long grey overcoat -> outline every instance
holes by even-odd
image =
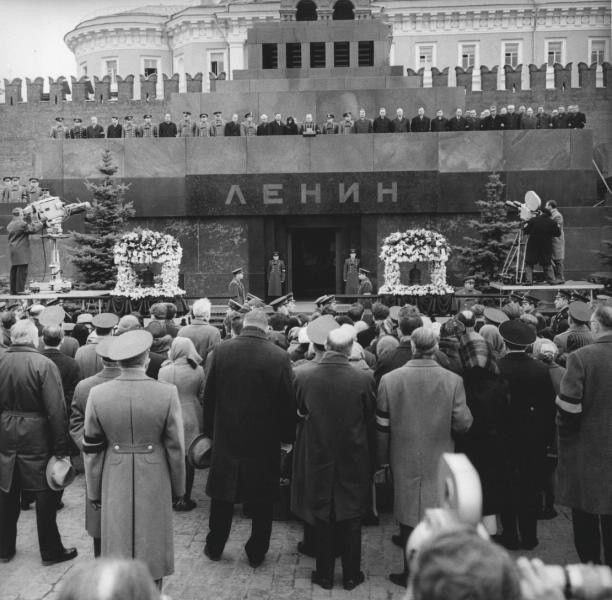
[[[154,580],[174,573],[174,565],[172,500],[185,493],[185,469],[183,428],[180,404],[176,386],[149,379],[141,369],[126,369],[115,379],[97,386],[90,391],[85,414],[85,472],[89,499],[101,502],[101,520],[102,556],[115,556],[142,560],[148,567]],[[105,450],[95,453],[87,452],[105,440],[107,445]]]
[[[377,422],[381,455],[385,455],[385,448],[389,448],[389,458],[394,480],[394,516],[400,523],[414,527],[420,522],[426,509],[439,506],[437,476],[439,459],[444,452],[454,452],[453,432],[460,433],[468,430],[474,420],[466,403],[465,391],[461,377],[443,368],[434,359],[412,359],[405,365],[383,376],[379,385],[377,403]]]

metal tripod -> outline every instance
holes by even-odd
[[[526,240],[522,227],[520,227],[516,234],[503,266],[501,276],[503,282],[518,284],[522,284],[525,269],[526,247]]]

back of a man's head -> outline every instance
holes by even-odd
[[[376,321],[381,321],[385,319],[389,316],[389,307],[379,302],[375,302],[372,307],[372,312],[373,316]]]
[[[119,321],[116,330],[116,335],[120,335],[125,332],[134,330],[141,329],[141,324],[137,317],[133,315],[124,315]]]
[[[353,326],[344,324],[328,333],[325,349],[343,354],[347,357],[350,356],[353,345],[355,332]]]
[[[283,331],[289,319],[286,314],[279,313],[275,313],[270,316],[269,320],[269,324],[273,331],[277,331],[278,332]]]
[[[205,320],[209,320],[211,315],[211,301],[207,298],[202,298],[195,301],[192,307],[192,313],[195,318]]]
[[[54,347],[58,347],[61,342],[63,337],[63,333],[62,328],[58,326],[53,325],[51,326],[46,326],[43,330],[43,342],[45,346]]]
[[[244,327],[255,327],[263,331],[267,331],[268,325],[268,320],[265,311],[262,309],[254,309],[245,314],[244,319]]]
[[[11,329],[11,343],[14,345],[32,345],[36,347],[38,344],[38,330],[35,324],[29,319],[20,319]]]
[[[399,322],[399,328],[402,336],[405,337],[409,336],[418,328],[423,327],[423,321],[421,317],[416,315],[412,315],[414,316],[400,317]]]
[[[364,311],[364,307],[360,304],[353,304],[348,310],[346,314],[351,320],[354,323],[361,320]]]
[[[436,348],[436,339],[432,330],[425,327],[419,327],[412,332],[411,337],[411,342],[414,359],[415,358],[432,356]]]
[[[598,306],[595,310],[593,314],[593,319],[596,320],[600,328],[607,332],[612,331],[612,307],[608,306]]]
[[[521,600],[520,580],[516,567],[507,552],[493,542],[483,539],[471,530],[460,530],[440,534],[424,546],[417,555],[411,583],[413,600],[443,600],[458,599],[481,600]]]

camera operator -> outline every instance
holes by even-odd
[[[24,215],[21,208],[14,208],[12,212],[13,217],[7,226],[8,235],[9,253],[11,266],[10,273],[10,294],[19,294],[24,292],[27,279],[28,269],[31,256],[29,236],[42,228],[42,225],[33,223],[28,215]]]
[[[526,246],[525,269],[525,285],[533,285],[533,267],[537,264],[541,265],[543,269],[546,282],[552,286],[555,282],[555,278],[552,261],[553,253],[553,239],[561,236],[561,232],[557,223],[552,219],[550,210],[545,207],[539,211],[530,219],[529,219],[524,227],[524,233],[529,235]]]

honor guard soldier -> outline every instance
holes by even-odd
[[[242,136],[248,137],[257,135],[257,125],[254,123],[252,114],[253,113],[249,112],[244,115],[245,119],[241,125],[241,132]]]
[[[569,312],[569,305],[572,299],[572,294],[570,290],[559,290],[554,300],[554,304],[555,308],[558,312],[552,317],[550,326],[554,335],[558,335],[562,330],[566,330],[567,328]]]
[[[343,280],[345,283],[345,294],[357,294],[359,287],[359,279],[358,274],[360,261],[356,256],[356,250],[351,247],[349,254],[349,258],[345,259],[343,273]]]
[[[358,292],[359,295],[368,295],[373,293],[373,287],[371,281],[369,278],[370,271],[367,269],[359,267],[359,280],[360,282]]]
[[[246,302],[246,291],[243,282],[244,275],[243,270],[240,266],[232,271],[233,277],[228,286],[229,295],[233,300],[243,306]]]
[[[352,119],[352,115],[351,112],[345,112],[343,115],[343,121],[340,122],[339,127],[339,133],[343,135],[353,134],[353,129],[354,123]]]
[[[208,117],[208,113],[201,113],[199,116],[199,121],[196,127],[196,137],[209,137],[211,134],[211,124]]]
[[[124,118],[123,133],[123,138],[132,138],[136,137],[136,127],[133,122],[133,116],[129,115]]]
[[[11,178],[12,177],[8,176],[3,177],[0,195],[1,200],[4,204],[9,202],[11,182]]]
[[[50,137],[54,139],[70,139],[70,131],[64,124],[64,117],[55,117],[55,125],[51,128]]]
[[[339,134],[339,125],[334,122],[335,115],[330,113],[331,114],[327,114],[326,121],[322,128],[322,134]]]
[[[221,137],[225,136],[225,126],[226,124],[222,117],[222,111],[216,111],[213,113],[214,117],[212,124],[210,135],[214,137]]]
[[[82,119],[77,117],[73,119],[74,125],[70,131],[70,139],[85,139],[87,136],[87,130],[82,124]]]
[[[331,295],[327,294],[319,297],[314,301],[316,308],[320,313],[327,314],[335,314],[336,306],[336,300],[335,295]]]
[[[29,184],[26,189],[25,196],[25,202],[33,202],[39,199],[42,195],[42,191],[39,185],[39,179],[35,177],[31,177],[29,180]]]
[[[191,112],[187,111],[183,111],[183,119],[179,122],[178,127],[178,137],[194,137],[196,134],[196,125],[191,120]]]
[[[116,116],[111,116],[111,123],[107,129],[107,138],[123,138],[123,130],[122,126],[119,122],[119,118]]]
[[[152,115],[147,114],[143,116],[144,123],[138,127],[136,133],[136,137],[143,138],[158,138],[158,130],[157,126],[152,123]]]
[[[19,177],[14,175],[11,179],[10,186],[5,190],[4,195],[4,202],[14,204],[27,202],[27,192],[26,187],[22,185]]]
[[[285,280],[286,269],[284,261],[280,259],[278,251],[274,251],[271,259],[268,264],[268,298],[275,298],[282,295],[282,287]]]
[[[458,295],[475,296],[483,294],[475,288],[476,279],[472,276],[469,276],[465,278],[463,287],[456,290],[455,293]],[[477,303],[477,299],[473,297],[458,299],[458,304],[457,311],[470,310],[473,305]]]

